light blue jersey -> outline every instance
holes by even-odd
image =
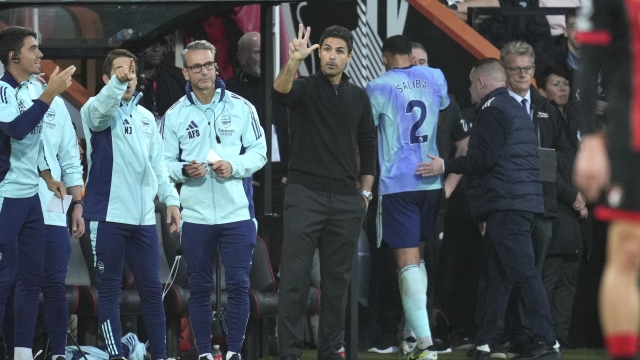
[[[83,169],[81,164],[76,134],[68,111],[64,102],[60,97],[56,97],[42,120],[42,139],[47,160],[53,178],[62,180],[67,188],[83,185]],[[46,210],[47,205],[54,195],[48,188],[45,181],[41,177],[38,192],[46,225],[67,226],[67,215]],[[44,90],[43,86],[36,80],[32,78],[27,86],[27,90],[33,99],[38,98]]]
[[[439,111],[449,106],[449,98],[447,94],[447,84],[443,74],[440,70],[422,66],[413,66],[406,68],[394,68],[368,83],[366,90],[371,100],[374,120],[378,128],[378,148],[380,167],[379,195],[410,191],[440,189],[443,185],[441,176],[423,178],[415,174],[417,163],[430,161],[428,154],[438,155],[436,144],[436,135]]]
[[[167,205],[179,206],[179,199],[175,187],[170,183],[163,155],[163,143],[153,114],[138,104],[142,94],[137,94],[127,102],[121,100],[129,83],[119,81],[114,75],[97,96],[91,97],[81,109],[81,113],[87,145],[86,155],[89,163],[89,170],[85,194],[85,203],[83,218],[93,221],[104,221],[135,225],[152,225],[156,223],[154,199],[156,195]]]
[[[28,80],[19,84],[7,70],[0,80],[0,202],[4,197],[13,198],[26,198],[38,194],[39,170],[44,170],[49,168],[45,158],[41,137],[42,127],[41,120],[50,107],[46,103],[31,96],[28,90]]]
[[[244,186],[255,172],[264,166],[267,161],[266,152],[267,148],[264,133],[253,105],[243,98],[225,89],[222,81],[218,78],[216,82],[216,88],[212,103],[205,105],[200,103],[188,84],[186,94],[166,112],[164,119],[164,155],[170,177],[175,182],[183,182],[180,198],[183,207],[182,218],[185,222],[206,225],[217,225],[251,219],[253,205],[251,195]],[[208,164],[207,157],[211,149],[232,166],[232,175],[225,179],[217,177],[214,171],[209,170],[204,177],[198,179],[185,177],[182,172],[183,167],[192,160]]]

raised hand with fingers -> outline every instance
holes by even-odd
[[[136,77],[135,67],[135,63],[133,58],[131,58],[130,61],[129,66],[122,66],[115,69],[115,75],[118,80],[122,82],[128,82],[134,80]]]
[[[66,69],[61,72],[58,66],[49,77],[49,84],[40,97],[40,99],[50,105],[53,100],[56,96],[61,94],[65,91],[71,86],[72,82],[72,76],[76,69],[73,65]]]
[[[289,50],[290,58],[294,60],[302,61],[310,54],[315,50],[319,48],[319,44],[315,44],[310,47],[308,45],[310,33],[310,27],[307,27],[305,32],[303,26],[301,23],[299,26],[298,37],[289,43]]]

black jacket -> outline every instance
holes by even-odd
[[[357,194],[356,182],[358,175],[375,175],[377,159],[377,147],[376,132],[369,98],[364,89],[350,82],[348,76],[343,73],[340,84],[335,87],[324,73],[320,72],[312,75],[295,79],[289,93],[283,94],[272,90],[272,100],[289,108],[289,121],[291,152],[287,180],[288,184],[300,184],[314,190],[344,194]],[[360,163],[360,174],[357,163],[358,155]]]
[[[140,101],[141,105],[153,113],[154,112],[160,116],[164,116],[165,112],[186,93],[186,81],[183,75],[179,69],[172,65],[167,63],[160,63],[156,69],[154,75],[154,79],[139,79],[138,83],[138,87],[142,92],[143,96]]]
[[[570,157],[570,150],[567,139],[563,129],[563,119],[557,108],[550,103],[546,98],[542,97],[534,87],[530,88],[531,97],[531,113],[539,143],[539,147],[546,148],[555,149],[557,158],[556,175],[556,182],[542,182],[545,212],[544,217],[552,218],[557,215],[558,208],[557,203],[557,192],[563,193],[567,191],[567,187],[572,187],[571,182],[567,182],[562,175],[563,168],[570,165],[566,163]]]
[[[580,123],[571,107],[567,105],[564,108],[564,113],[560,112],[565,135],[569,149],[568,158],[565,162],[567,166],[563,166],[559,174],[568,185],[563,191],[558,190],[558,213],[553,225],[553,237],[549,249],[549,255],[568,254],[578,254],[582,246],[583,241],[579,216],[579,212],[575,211],[573,207],[578,191],[572,184],[573,168],[573,163],[579,149]]]
[[[534,127],[525,110],[508,92],[506,88],[502,87],[491,91],[482,101],[476,123],[471,132],[468,155],[445,161],[445,171],[468,175],[468,194],[473,217],[480,220],[496,211],[528,211],[541,214],[544,210],[537,151],[537,141]]]

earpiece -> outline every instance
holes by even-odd
[[[12,56],[11,57],[11,61],[18,63],[20,62],[20,58],[18,54],[14,52]]]

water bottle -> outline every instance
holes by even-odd
[[[117,47],[125,41],[131,39],[133,36],[133,30],[129,28],[127,29],[123,29],[121,30],[116,34],[109,38],[107,42],[109,46]]]
[[[220,350],[220,346],[219,345],[215,345],[213,346],[213,350],[212,357],[213,355],[213,360],[223,360],[223,358],[222,354]]]

